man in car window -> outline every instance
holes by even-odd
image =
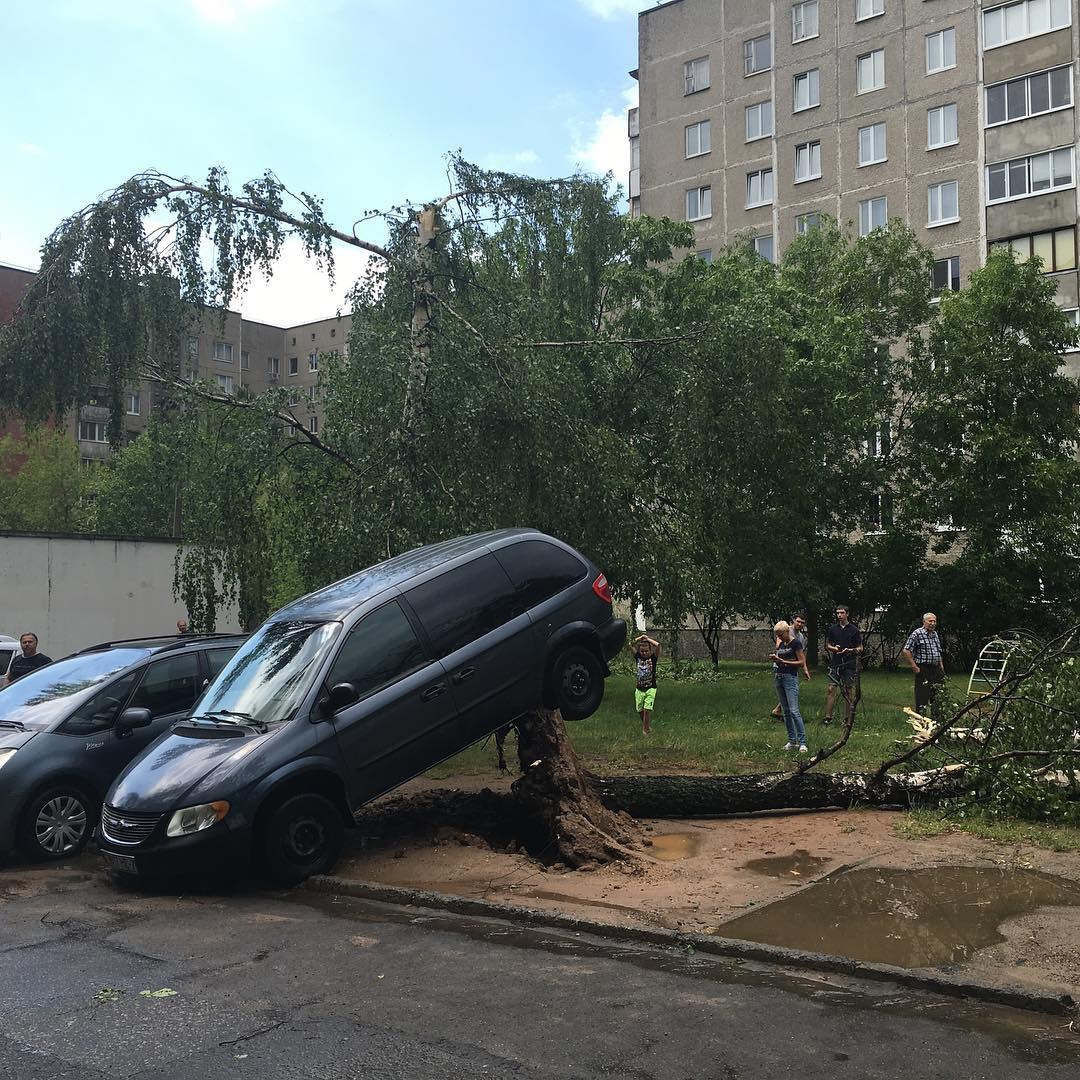
[[[52,662],[51,658],[38,652],[38,636],[32,632],[25,632],[20,637],[20,651],[13,656],[3,681],[4,686],[9,685],[21,677]]]

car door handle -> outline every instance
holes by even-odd
[[[422,700],[429,701],[434,699],[446,692],[447,688],[445,683],[437,683],[426,689],[421,695]]]
[[[454,685],[458,685],[466,681],[475,674],[475,667],[465,667],[452,676],[451,681]]]

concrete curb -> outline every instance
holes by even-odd
[[[583,933],[624,943],[683,948],[717,956],[840,974],[851,977],[889,983],[949,996],[1072,1018],[1077,1016],[1077,1003],[1070,994],[1050,995],[1010,985],[998,986],[888,965],[860,961],[840,956],[786,948],[703,934],[642,927],[624,927],[564,914],[503,903],[321,875],[308,879],[304,887],[318,892],[344,895],[401,906],[433,909],[466,916],[496,919],[527,926]]]

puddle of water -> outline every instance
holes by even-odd
[[[653,836],[651,846],[647,849],[649,854],[660,861],[678,861],[695,856],[701,848],[702,836],[692,833],[674,833]]]
[[[754,859],[743,864],[742,868],[771,877],[786,879],[790,878],[796,881],[800,878],[813,877],[831,860],[827,857],[812,856],[806,849],[798,849],[789,855]]]
[[[1064,879],[1032,871],[966,867],[943,867],[911,870],[866,868],[850,871],[822,881],[786,898],[721,924],[716,932],[723,936],[907,967],[934,967],[968,960],[977,950],[1004,940],[998,929],[1003,921],[1045,906],[1080,906],[1080,887]]]

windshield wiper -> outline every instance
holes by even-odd
[[[209,715],[234,716],[250,722],[259,722],[253,715],[247,712],[236,711],[227,709],[209,710]]]
[[[11,720],[0,720],[0,727],[12,728],[12,729],[20,731],[25,731],[27,730],[25,726],[21,721]]]
[[[234,726],[249,726],[264,734],[268,729],[267,725],[249,713],[225,709],[207,710],[207,713],[192,717],[188,719],[209,719],[214,722],[228,724]]]

